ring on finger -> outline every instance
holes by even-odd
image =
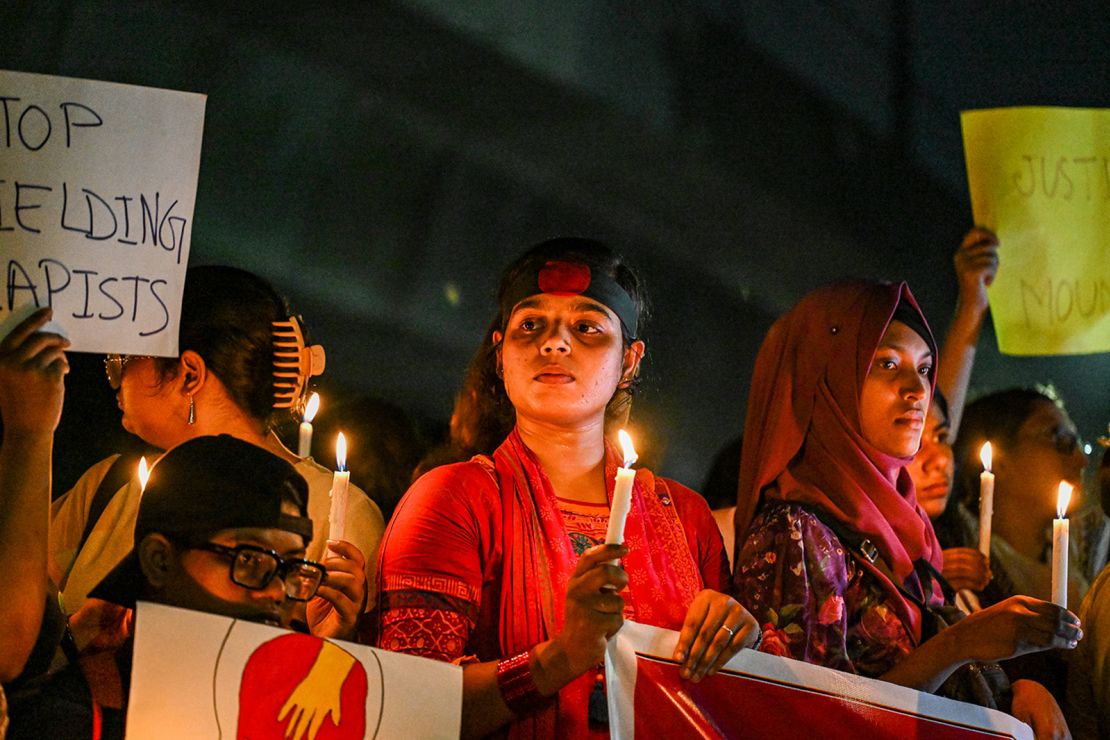
[[[736,631],[726,625],[722,624],[720,628],[728,632],[730,636],[729,639],[730,642],[735,637]]]

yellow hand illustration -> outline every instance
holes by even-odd
[[[280,710],[277,718],[279,724],[290,718],[285,737],[289,740],[314,740],[326,717],[331,714],[337,727],[341,721],[341,689],[356,659],[345,651],[329,642],[325,641],[320,652],[305,678],[294,689]]]

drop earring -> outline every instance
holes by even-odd
[[[195,424],[196,419],[195,410],[195,402],[193,396],[189,396],[189,403],[187,420],[187,424],[191,426]]]

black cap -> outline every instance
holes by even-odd
[[[136,548],[147,534],[158,533],[180,539],[194,540],[207,537],[221,530],[236,528],[274,528],[301,535],[307,547],[312,535],[312,522],[307,516],[308,485],[289,463],[260,447],[227,435],[194,438],[170,450],[153,466],[139,506],[132,551],[89,593],[89,597],[102,599],[133,608],[136,598],[143,592],[143,577]],[[284,500],[295,504],[300,515],[294,516],[281,511]]]

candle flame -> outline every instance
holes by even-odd
[[[342,432],[340,432],[337,437],[336,446],[337,469],[342,472],[346,470],[347,454],[347,445],[346,440]]]
[[[313,392],[310,396],[306,405],[304,413],[302,417],[303,422],[310,423],[312,422],[320,406],[320,399],[318,393]]]
[[[980,453],[980,458],[984,467],[987,472],[991,472],[992,454],[992,445],[988,440],[982,447]]]
[[[1058,488],[1057,509],[1058,518],[1063,519],[1067,511],[1073,489],[1072,485],[1065,481],[1061,481]]]
[[[618,433],[619,442],[622,449],[624,462],[622,467],[629,468],[637,461],[638,456],[634,448],[632,440],[630,436],[625,430],[621,429]]]
[[[147,461],[144,455],[140,459],[138,466],[138,476],[141,489],[141,493],[144,492],[149,478],[150,473]]]

